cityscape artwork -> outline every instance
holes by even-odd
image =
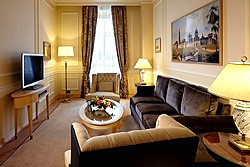
[[[222,2],[219,0],[217,0],[179,19],[173,22],[172,23],[172,61],[175,62],[206,63],[211,64],[215,64],[222,65],[222,38],[221,34],[222,34],[220,25],[222,25],[222,22],[220,18],[220,13],[222,13]]]

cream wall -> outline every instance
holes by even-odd
[[[21,60],[21,52],[42,53],[42,41],[50,41],[54,48],[55,34],[55,25],[54,21],[55,17],[55,8],[49,1],[43,0],[24,0],[20,1],[12,0],[1,0],[0,3],[0,75],[0,147],[14,136],[14,123],[13,104],[13,100],[11,97],[11,93],[15,90],[19,89],[21,84],[21,72],[20,68]],[[52,100],[56,95],[55,89],[56,81],[56,75],[54,54],[54,50],[52,49],[52,60],[44,62],[46,71],[45,76],[45,80],[51,83],[50,92],[50,99]],[[18,130],[20,130],[28,124],[27,113],[25,108],[19,110]],[[44,109],[44,98],[39,106],[39,113]],[[33,117],[35,114],[33,111]]]
[[[162,41],[162,52],[160,53],[154,54],[154,69],[155,77],[159,74],[172,76],[183,79],[190,82],[207,87],[211,84],[214,79],[226,64],[231,61],[239,61],[242,55],[246,55],[249,57],[249,11],[249,0],[224,0],[223,5],[223,66],[211,65],[192,64],[184,63],[175,63],[171,62],[171,22],[205,5],[212,0],[204,0],[200,1],[192,0],[159,0],[154,2],[154,38],[161,37]]]
[[[151,64],[152,66],[153,60],[153,8],[152,4],[143,4],[140,6],[128,6],[127,9],[127,16],[128,32],[128,36],[129,42],[128,40],[129,58],[129,67],[128,76],[129,92],[130,96],[134,95],[136,93],[136,89],[134,84],[140,82],[139,74],[140,70],[134,69],[134,67],[139,57],[140,58],[147,58]],[[153,76],[152,69],[146,69],[145,72],[145,82],[153,82]]]
[[[58,42],[58,46],[65,45],[70,45],[74,47],[74,57],[69,57],[67,58],[68,68],[68,74],[67,79],[68,77],[68,82],[67,88],[71,91],[70,93],[79,97],[80,97],[81,92],[82,74],[82,58],[81,49],[82,17],[82,7],[80,6],[71,6],[67,7],[57,7],[57,30]],[[58,92],[61,94],[65,94],[65,59],[61,56],[58,60],[57,69],[58,67]]]
[[[153,37],[152,32],[153,32],[152,23],[152,5],[145,4],[141,6],[128,6],[127,9],[128,38],[129,58],[128,82],[129,84],[129,94],[132,95],[136,92],[135,88],[134,83],[139,82],[139,70],[136,70],[133,68],[136,62],[139,57],[144,57],[148,58],[151,63],[152,61],[152,41]],[[57,27],[58,45],[70,45],[74,46],[75,57],[68,57],[68,88],[71,92],[71,95],[79,97],[81,92],[82,78],[82,61],[81,46],[82,8],[79,6],[70,6],[66,7],[57,7]],[[65,89],[64,60],[63,58],[58,58],[58,65],[57,63],[58,71],[58,90],[60,94],[64,94]],[[152,82],[152,70],[148,70],[146,73],[146,82]]]

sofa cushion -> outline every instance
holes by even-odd
[[[159,115],[161,114],[174,115],[179,113],[171,106],[166,103],[159,104],[155,103],[138,103],[136,106],[135,110],[141,121],[144,114],[157,114]]]
[[[162,99],[157,96],[149,96],[145,98],[146,97],[138,96],[134,96],[130,98],[130,103],[134,108],[136,104],[141,103],[162,103],[160,104],[165,103]]]
[[[214,99],[213,99],[211,94],[207,92],[196,89],[185,84],[183,96],[181,104],[181,114],[185,115],[186,116],[208,115],[215,115],[216,112],[215,107],[217,110],[217,105],[216,107],[214,103],[211,102],[214,102]],[[210,107],[210,105],[211,106],[211,110]],[[212,105],[210,104],[214,104]],[[218,106],[218,103],[217,104]]]
[[[166,97],[166,102],[174,108],[180,113],[181,113],[181,106],[182,98],[183,94],[184,84],[176,80],[170,79],[169,81]]]
[[[155,89],[155,94],[163,100],[166,101],[166,94],[168,86],[169,80],[170,78],[158,75],[157,78]]]
[[[207,88],[201,87],[203,86],[191,85],[189,83],[189,86],[195,89],[203,92],[208,93],[211,95],[210,101],[210,105],[209,109],[212,115],[217,114],[219,113],[216,113],[221,111],[218,111],[219,100],[218,96],[212,94],[208,92]]]
[[[98,91],[107,92],[105,91],[110,92],[114,92],[114,82],[110,81],[100,81],[98,84]]]

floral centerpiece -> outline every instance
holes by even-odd
[[[89,105],[94,106],[100,109],[102,109],[103,107],[104,111],[107,107],[113,108],[113,105],[110,101],[106,100],[104,96],[97,96],[93,98],[89,101],[88,102]]]

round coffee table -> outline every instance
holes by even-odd
[[[79,114],[80,118],[83,120],[83,124],[89,128],[97,130],[102,130],[112,128],[112,133],[116,132],[116,130],[122,126],[121,121],[120,121],[123,115],[123,108],[121,104],[116,101],[109,99],[105,99],[108,101],[112,102],[113,104],[113,108],[108,108],[106,109],[106,113],[98,112],[95,118],[94,113],[91,113],[91,111],[86,111],[87,103],[86,101],[81,108],[80,107]],[[91,114],[93,117],[90,117]],[[103,113],[103,118],[102,116]],[[108,117],[110,118],[107,118]]]
[[[209,154],[215,159],[219,162],[220,162],[226,165],[227,166],[250,166],[250,153],[242,152],[241,152],[232,146],[228,141],[229,137],[230,137],[230,133],[218,132],[213,132],[215,133],[211,133],[205,134],[202,140],[203,140],[203,144],[204,144]]]

